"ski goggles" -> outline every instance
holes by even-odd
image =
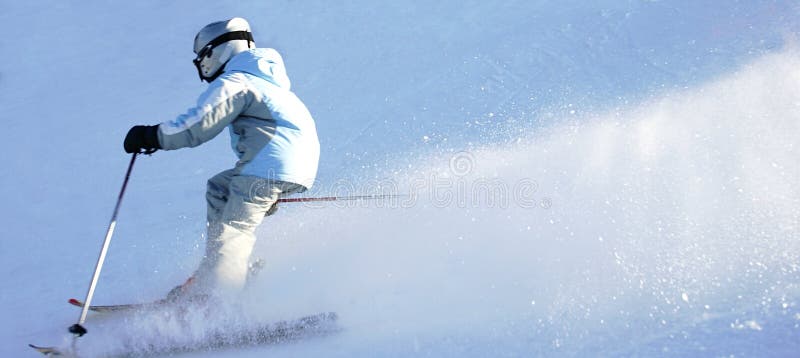
[[[193,62],[196,67],[200,68],[200,63],[204,58],[212,56],[214,48],[226,42],[234,40],[247,40],[250,42],[254,42],[251,32],[247,31],[235,31],[233,32],[229,32],[221,35],[212,40],[201,49],[197,53],[197,55]]]

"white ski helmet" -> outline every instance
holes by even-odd
[[[211,23],[202,28],[195,37],[194,44],[194,53],[197,55],[193,62],[197,69],[201,81],[211,82],[224,72],[224,67],[233,56],[255,46],[249,24],[245,19],[236,17],[228,20]]]

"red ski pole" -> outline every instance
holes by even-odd
[[[399,195],[387,194],[385,195],[368,195],[346,196],[337,196],[315,197],[287,198],[282,198],[276,201],[280,203],[303,202],[313,202],[336,201],[368,200],[385,199],[397,198],[401,197],[405,197],[405,195]]]

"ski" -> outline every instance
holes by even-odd
[[[153,308],[171,302],[169,298],[143,303],[121,304],[111,305],[91,305],[88,309],[91,311],[101,313],[117,312]],[[264,260],[259,258],[248,264],[248,282],[256,277],[265,265]],[[75,298],[69,298],[68,303],[77,307],[83,308],[85,304],[84,302]]]
[[[44,347],[38,346],[31,344],[28,346],[43,354],[46,355],[59,356],[64,354],[56,348],[54,347]]]
[[[152,308],[156,307],[160,305],[169,302],[165,299],[155,301],[146,303],[120,304],[114,305],[91,305],[88,309],[93,312],[104,313],[127,311],[134,310]],[[81,301],[72,297],[68,302],[72,305],[78,307],[83,308],[85,304]]]
[[[131,347],[138,346],[142,348],[124,352],[109,352],[109,356],[167,355],[200,351],[211,351],[247,347],[284,344],[311,338],[324,336],[338,332],[340,329],[337,324],[338,316],[335,312],[324,312],[306,316],[296,319],[279,321],[267,324],[235,329],[213,330],[206,334],[204,338],[192,343],[176,346],[162,346],[148,345],[145,341],[138,344],[132,342]],[[30,347],[47,356],[67,356],[67,351],[63,351],[56,347],[46,347],[29,344]],[[76,354],[70,351],[69,354]]]

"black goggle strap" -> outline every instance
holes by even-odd
[[[254,42],[251,32],[247,31],[233,31],[221,35],[215,38],[202,48],[197,54],[196,61],[200,61],[205,56],[210,55],[211,50],[216,47],[226,42],[234,40],[246,40],[250,42]]]

